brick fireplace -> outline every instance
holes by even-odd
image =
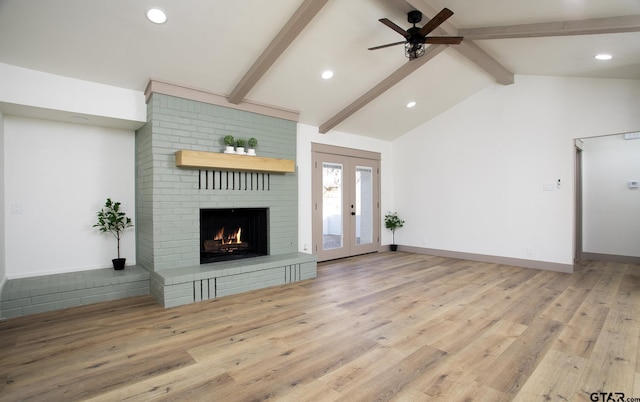
[[[258,138],[258,153],[260,157],[296,160],[296,121],[222,106],[203,101],[154,91],[151,83],[147,93],[147,122],[136,134],[136,220],[137,264],[151,271],[151,292],[162,305],[168,307],[242,291],[315,277],[316,273],[316,261],[314,256],[297,252],[297,213],[298,193],[296,172],[279,173],[205,167],[201,168],[176,167],[176,152],[186,150],[222,153],[224,146],[222,139],[227,134],[246,139],[252,137]],[[204,245],[201,236],[201,211],[222,210],[264,210],[267,217],[265,247],[251,258],[200,264]],[[241,284],[230,288],[227,283]]]

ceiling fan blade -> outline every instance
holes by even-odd
[[[460,44],[463,39],[464,38],[459,36],[457,37],[429,37],[425,38],[425,42],[423,43],[432,44]]]
[[[438,14],[422,27],[420,31],[420,35],[427,35],[435,29],[441,24],[454,14],[452,11],[447,8],[445,8],[438,13]]]
[[[388,19],[387,18],[383,18],[378,20],[380,21],[380,22],[392,29],[400,34],[405,37],[409,35],[408,32],[403,29]]]
[[[384,45],[382,45],[374,47],[368,48],[368,50],[375,50],[388,47],[395,46],[397,45],[406,43],[406,41],[402,41],[400,42],[392,43]]]

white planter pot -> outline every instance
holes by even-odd
[[[234,153],[238,154],[243,155],[245,154],[245,150],[244,147],[236,147],[236,152]]]
[[[247,154],[247,155],[252,156],[256,156],[256,150],[253,148],[249,148]]]
[[[224,153],[229,154],[235,154],[235,151],[233,146],[226,146]]]

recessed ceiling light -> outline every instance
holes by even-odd
[[[152,8],[147,11],[146,15],[149,20],[150,21],[157,24],[162,24],[166,22],[167,21],[167,17],[165,12],[161,10],[156,8]]]
[[[333,71],[329,70],[327,70],[323,72],[321,76],[323,79],[327,80],[333,77],[334,74]]]
[[[416,102],[415,101],[411,101],[407,103],[406,107],[409,108],[414,108],[412,107],[416,106]]]
[[[610,60],[612,59],[612,55],[602,53],[604,54],[598,54],[595,56],[594,57],[598,60]]]

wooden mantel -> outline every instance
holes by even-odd
[[[200,151],[186,150],[180,150],[175,152],[176,158],[176,166],[187,168],[213,168],[231,170],[282,173],[288,173],[295,172],[295,161],[286,159],[269,158],[256,156],[240,155]]]

